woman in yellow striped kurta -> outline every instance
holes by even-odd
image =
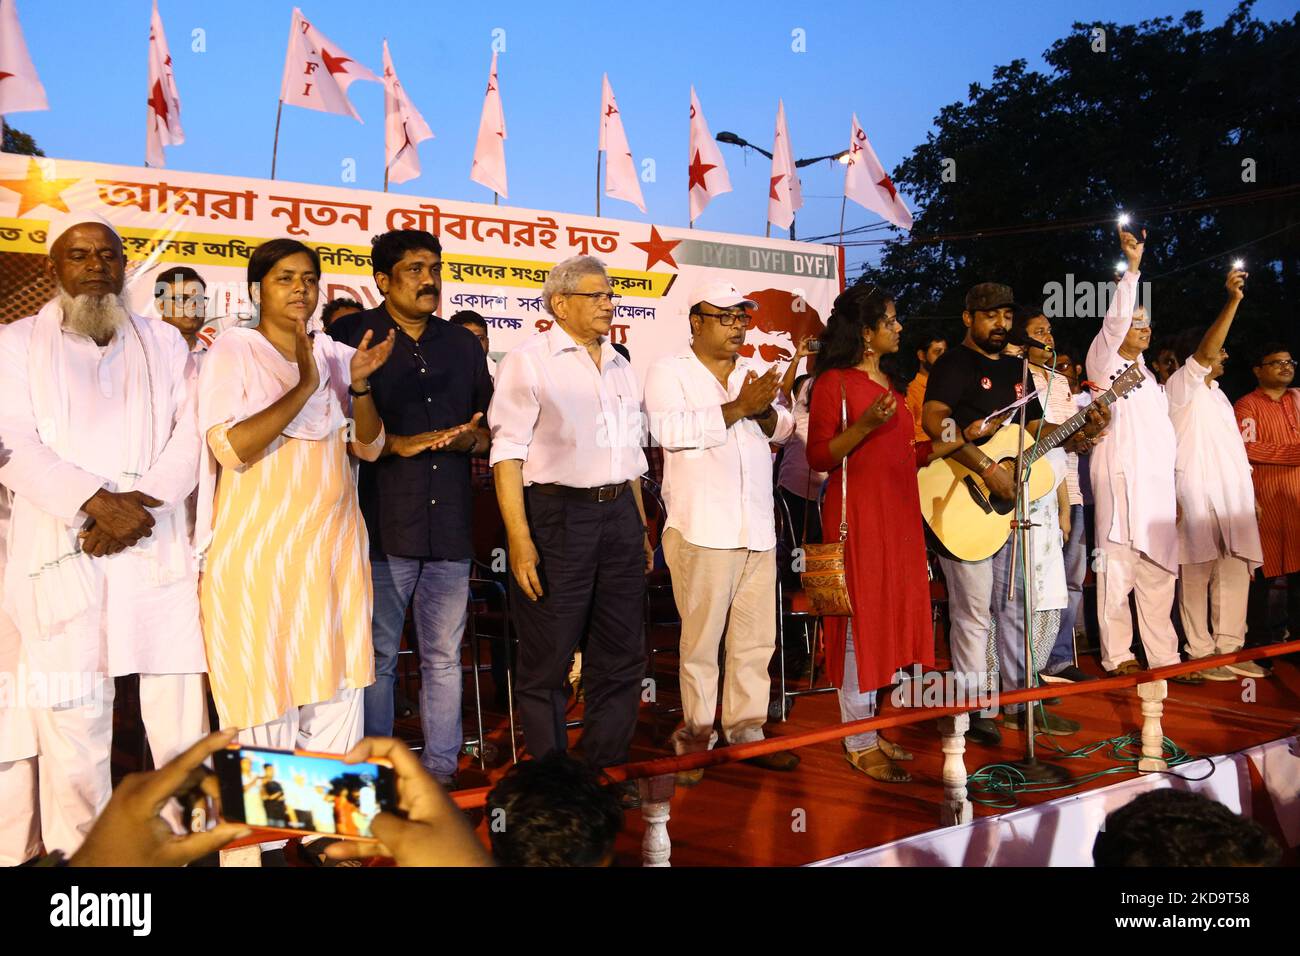
[[[361,690],[373,681],[370,577],[367,534],[358,506],[354,469],[348,452],[371,461],[378,457],[385,439],[366,379],[391,353],[392,338],[370,349],[368,339],[356,350],[305,331],[318,299],[319,261],[311,249],[287,238],[266,243],[249,258],[249,280],[260,306],[257,329],[232,328],[219,338],[205,358],[200,377],[199,416],[211,459],[201,487],[197,535],[200,549],[206,548],[200,599],[211,684],[223,726],[241,727],[241,741],[249,745],[344,752],[361,737]]]

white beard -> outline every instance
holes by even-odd
[[[85,294],[74,297],[59,289],[59,301],[63,311],[63,325],[66,329],[89,337],[98,342],[108,342],[130,318],[120,294],[106,293],[101,295]]]

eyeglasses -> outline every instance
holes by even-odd
[[[691,313],[697,315],[716,319],[721,327],[729,328],[739,323],[748,325],[749,315],[747,310],[741,309],[732,311],[709,313],[696,310]]]
[[[1293,369],[1297,367],[1297,361],[1293,359],[1289,359],[1285,360],[1276,360],[1269,362],[1260,363],[1260,367],[1276,366],[1280,368],[1289,368]]]
[[[567,293],[567,295],[578,296],[587,298],[598,304],[604,301],[608,301],[612,305],[617,305],[622,297],[622,295],[608,292],[591,292],[585,293],[577,292]]]

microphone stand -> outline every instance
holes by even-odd
[[[1031,503],[1027,498],[1029,470],[1024,464],[1028,402],[1018,409],[1017,422],[1020,430],[1014,475],[1016,490],[1014,516],[1012,523],[1012,547],[1007,602],[1014,602],[1018,572],[1023,569],[1024,592],[1022,605],[1023,619],[1024,659],[1026,686],[1032,688],[1039,684],[1033,656],[1033,599],[1034,583],[1029,537],[1032,526],[1027,513]],[[1035,706],[1044,714],[1041,701],[1029,702],[1024,714],[1025,754],[1024,759],[1010,764],[1022,773],[1026,782],[1063,782],[1069,778],[1069,772],[1058,765],[1039,761],[1035,754]],[[1031,378],[1029,356],[1030,346],[1025,345],[1022,360],[1021,397],[1028,395]]]

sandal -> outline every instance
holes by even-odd
[[[879,745],[865,750],[845,752],[845,759],[853,768],[880,782],[900,784],[910,782],[912,778],[910,774],[892,762]]]
[[[891,761],[910,761],[914,759],[913,753],[878,734],[877,737],[880,749]]]

